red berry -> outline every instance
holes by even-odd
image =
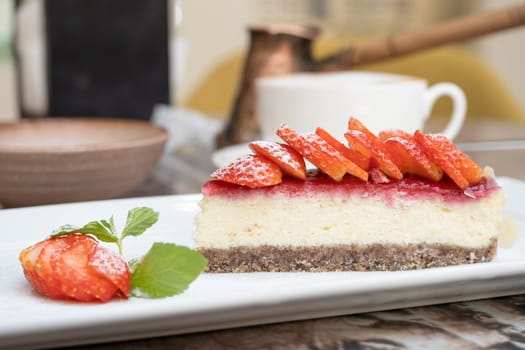
[[[375,135],[356,130],[350,130],[345,133],[345,137],[348,141],[353,149],[355,149],[364,155],[373,159],[377,164],[380,170],[393,179],[401,180],[403,177],[402,173],[392,160],[390,155],[386,147]]]
[[[302,180],[306,180],[306,166],[303,157],[289,145],[267,141],[256,141],[250,143],[249,146],[255,153],[265,157],[276,163],[283,172],[291,176]]]
[[[277,131],[277,135],[281,137],[284,141],[323,172],[330,176],[330,177],[336,181],[341,181],[346,172],[346,167],[341,161],[328,153],[316,142],[311,140],[307,140],[304,136],[300,135],[294,130],[283,123],[280,126]]]
[[[20,259],[26,278],[39,293],[54,299],[71,299],[81,301],[97,301],[106,302],[118,294],[128,298],[130,287],[130,272],[127,263],[119,256],[100,245],[90,236],[75,234],[47,239],[23,250],[20,254]]]
[[[367,170],[370,166],[370,159],[366,157],[357,151],[349,148],[342,143],[330,134],[325,130],[319,127],[316,130],[316,134],[323,138],[327,142],[338,151],[348,159],[354,163],[362,169]]]
[[[268,159],[259,155],[249,154],[238,158],[228,165],[215,171],[211,176],[214,179],[245,186],[252,188],[263,187],[279,184],[282,180],[282,175],[281,171],[277,165]]]
[[[463,153],[449,140],[444,135],[438,134],[424,134],[417,130],[414,135],[415,140],[421,147],[427,156],[441,168],[461,189],[465,189],[470,185],[477,184],[481,180],[482,170],[477,163],[470,159]]]
[[[401,137],[397,136],[391,137],[383,141],[390,154],[394,162],[402,172],[404,174],[408,173],[417,175],[435,181],[440,181],[442,177],[443,173],[442,169],[428,158],[424,152],[412,136],[408,134]]]

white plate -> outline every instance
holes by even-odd
[[[213,153],[211,157],[213,164],[219,168],[223,167],[229,164],[238,157],[244,155],[253,153],[249,147],[247,142],[242,144],[239,144],[225,147],[218,150]]]
[[[505,210],[519,221],[519,238],[511,250],[498,249],[498,257],[490,263],[401,272],[272,273],[234,274],[202,274],[183,295],[158,300],[136,299],[112,301],[106,304],[86,304],[48,300],[34,293],[24,278],[17,258],[20,250],[44,237],[60,225],[67,223],[79,225],[95,219],[109,218],[113,214],[121,228],[128,209],[138,206],[148,206],[161,212],[159,222],[143,236],[125,242],[124,249],[128,258],[144,254],[153,241],[169,241],[192,246],[193,217],[198,211],[199,195],[150,197],[13,209],[0,210],[1,235],[0,254],[0,348],[51,347],[177,334],[216,329],[355,313],[525,293],[525,217],[522,209],[525,196],[525,183],[504,177],[500,181],[510,198]]]

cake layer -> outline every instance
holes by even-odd
[[[346,245],[351,244],[365,245],[377,243],[384,244],[444,244],[472,248],[485,247],[492,238],[498,235],[504,197],[501,189],[492,189],[479,198],[462,201],[445,200],[440,196],[417,197],[400,192],[385,201],[383,193],[375,194],[361,191],[345,192],[318,192],[313,195],[307,192],[300,195],[289,196],[286,192],[276,193],[269,196],[265,192],[253,191],[236,196],[226,195],[205,195],[200,204],[202,210],[196,219],[196,230],[194,237],[197,247],[223,249],[243,246],[250,247],[265,246],[298,247]]]
[[[491,261],[497,250],[497,239],[491,238],[486,246],[475,248],[469,248],[445,244],[409,244],[405,245],[393,244],[382,244],[360,245],[355,244],[331,246],[305,247],[279,247],[266,245],[255,247],[237,247],[229,249],[199,248],[200,252],[207,257],[209,262],[207,268],[207,272],[288,272],[305,271],[309,272],[330,271],[395,271],[408,270]]]

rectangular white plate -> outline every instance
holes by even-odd
[[[106,304],[86,304],[48,300],[34,293],[24,278],[18,259],[19,252],[24,248],[44,238],[55,229],[64,224],[82,225],[92,220],[107,219],[113,214],[118,227],[122,228],[128,209],[139,206],[148,206],[160,212],[160,219],[144,236],[130,239],[124,243],[126,258],[139,257],[146,252],[153,241],[165,241],[192,246],[193,219],[198,210],[199,195],[151,197],[0,210],[1,241],[0,246],[0,347],[8,348],[61,346],[186,333],[208,330],[355,313],[525,293],[525,216],[523,212],[525,193],[525,183],[509,178],[500,178],[499,182],[505,189],[508,199],[505,211],[516,219],[519,225],[518,239],[511,249],[498,249],[497,259],[489,263],[401,272],[270,273],[236,274],[202,274],[183,295],[158,300],[138,299],[112,301]]]

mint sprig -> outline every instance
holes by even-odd
[[[150,227],[157,222],[159,216],[158,212],[153,211],[152,209],[144,207],[131,209],[128,213],[126,224],[122,232],[122,238],[129,236],[139,236],[146,230]]]
[[[138,207],[128,211],[128,214],[126,224],[120,235],[117,233],[114,222],[113,216],[111,216],[109,220],[104,220],[92,221],[80,228],[69,225],[61,226],[51,237],[56,237],[76,233],[91,235],[104,242],[112,243],[116,243],[118,247],[120,256],[123,252],[123,246],[122,242],[125,237],[130,236],[138,236],[142,234],[150,227],[158,221],[159,214],[150,208],[144,207]]]
[[[154,243],[145,256],[141,260],[133,259],[128,263],[131,271],[131,287],[133,296],[140,297],[162,298],[182,293],[205,269],[207,262],[206,258],[198,252],[186,247],[170,243]],[[140,207],[129,210],[125,226],[119,235],[116,229],[113,216],[106,220],[92,221],[81,227],[69,225],[62,226],[52,234],[52,237],[65,236],[73,233],[90,235],[104,242],[117,244],[120,256],[122,255],[123,247],[123,239],[129,236],[140,236],[149,228],[158,221],[159,213],[147,207]]]

